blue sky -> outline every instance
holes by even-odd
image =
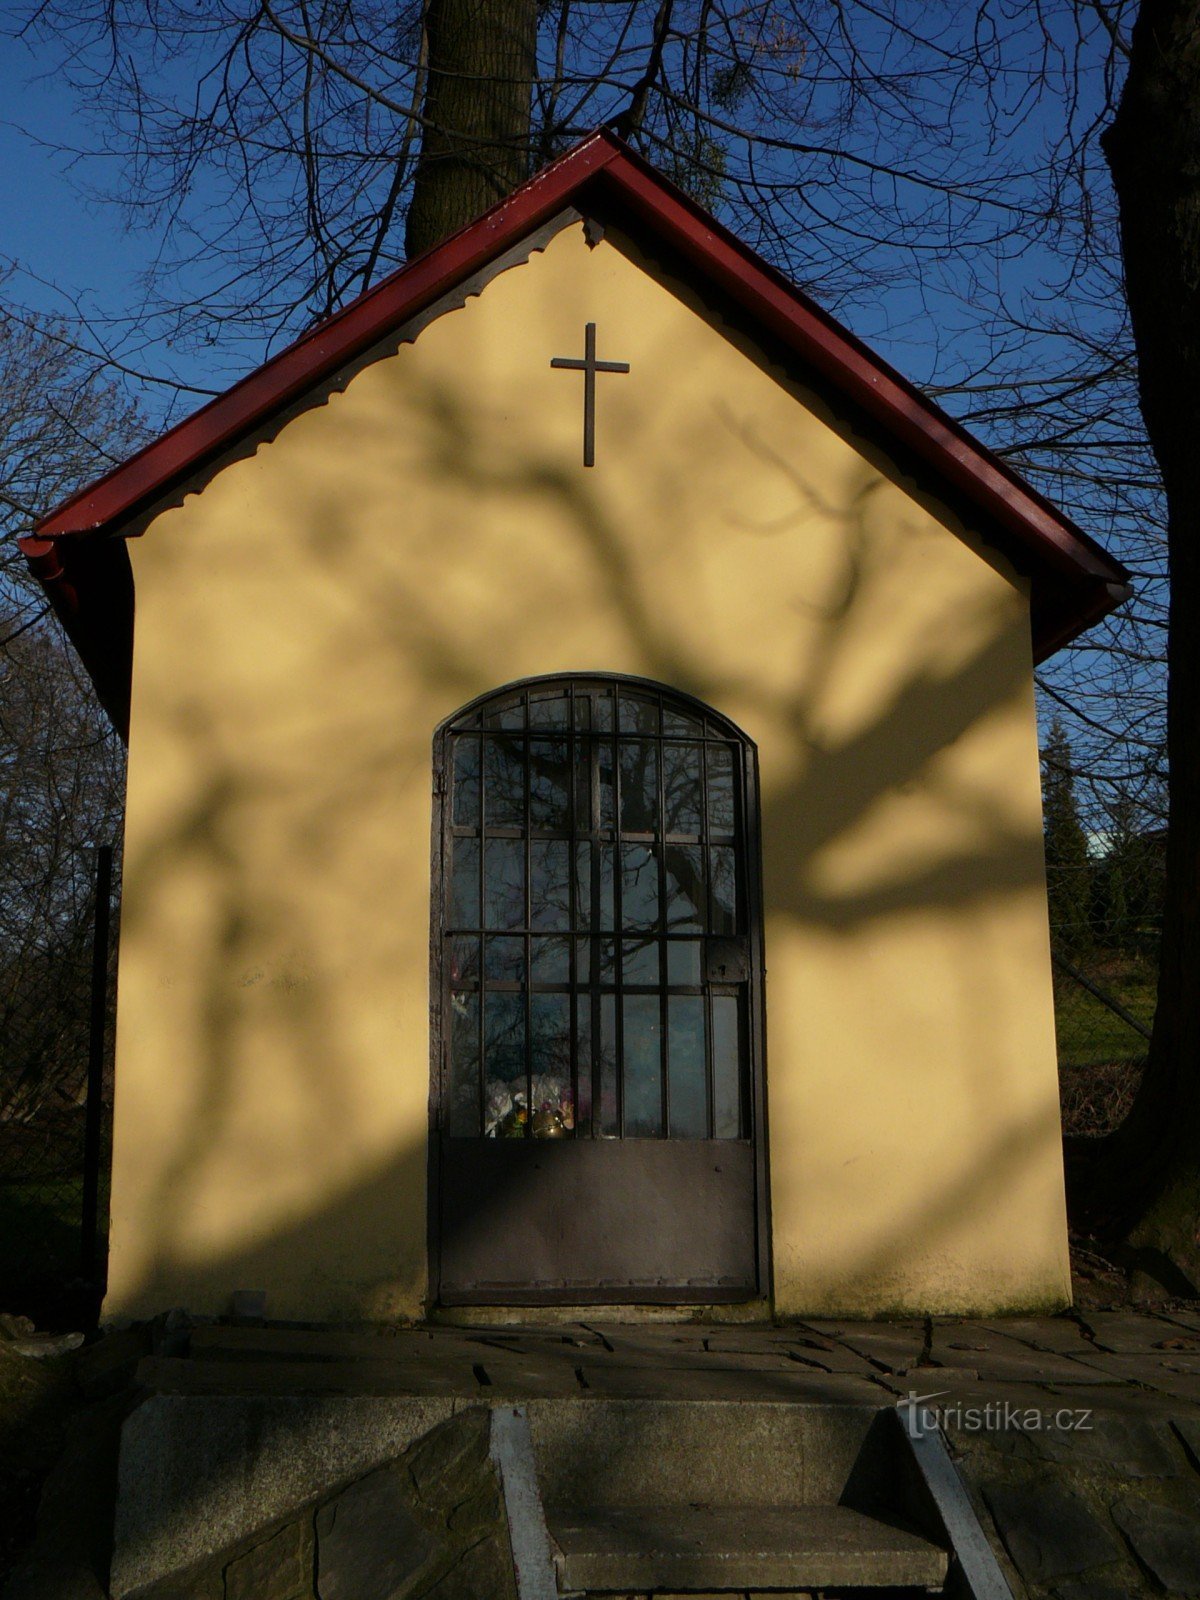
[[[172,372],[201,387],[223,387],[252,357],[243,343],[230,365],[233,338],[218,331],[217,346],[187,357],[158,343],[141,352],[141,277],[154,258],[157,241],[152,233],[127,231],[118,207],[88,198],[89,189],[120,187],[120,166],[116,158],[81,153],[96,149],[97,135],[60,74],[21,41],[9,41],[0,56],[0,217],[0,259],[15,260],[23,271],[6,286],[11,296],[42,311],[69,313],[76,307],[109,328],[117,350],[137,366]],[[953,251],[942,262],[927,265],[924,299],[915,284],[898,277],[881,293],[863,293],[835,308],[857,331],[918,383],[951,379],[974,354],[973,309],[961,298]],[[1053,102],[1039,105],[1006,130],[1004,160],[1019,148],[1022,162],[1038,165],[1038,147],[1059,111]],[[1019,261],[1010,251],[1004,270],[1010,288],[1036,286],[1056,265],[1038,253]],[[190,90],[194,78],[183,79],[191,62],[171,60],[166,73]],[[835,186],[821,191],[821,206],[835,208],[844,203]],[[924,154],[935,169],[940,159],[936,138]],[[154,410],[162,403],[162,391],[144,396]],[[952,139],[971,138],[959,125]],[[204,195],[203,180],[192,199]],[[82,152],[73,158],[60,148]]]
[[[25,47],[11,42],[0,54],[0,104],[5,108],[0,125],[0,254],[74,290],[92,291],[109,304],[123,304],[129,296],[138,263],[138,242],[122,232],[110,208],[84,198],[81,179],[101,176],[107,163],[100,157],[71,158],[52,146],[64,144],[84,147],[89,135],[77,113],[73,94],[52,78],[36,78],[37,63]],[[67,310],[63,298],[23,277],[20,284],[21,297],[45,310]]]
[[[89,194],[120,180],[117,158],[95,153],[95,132],[82,114],[75,93],[54,74],[41,69],[35,55],[20,42],[6,41],[0,54],[0,267],[13,267],[3,288],[11,299],[38,312],[73,317],[77,311],[107,319],[128,319],[135,327],[142,298],[139,279],[153,258],[156,243],[152,235],[126,230],[118,208]],[[207,362],[159,347],[152,351],[154,367],[201,387],[215,386]],[[171,392],[138,385],[140,401],[152,416],[164,414]],[[185,411],[202,402],[195,394],[181,403]],[[135,358],[139,369],[148,364],[144,354]]]

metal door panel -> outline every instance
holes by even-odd
[[[441,1300],[449,1304],[493,1298],[509,1303],[537,1303],[539,1299],[591,1302],[637,1297],[682,1302],[748,1298],[757,1292],[753,1151],[749,1141],[662,1141],[445,1140],[442,1145]]]

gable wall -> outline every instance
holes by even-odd
[[[762,365],[610,239],[590,251],[574,224],[534,255],[223,472],[131,542],[137,609],[121,967],[109,1314],[182,1305],[217,1312],[234,1288],[267,1288],[272,1316],[417,1316],[425,1290],[431,736],[437,723],[474,695],[527,675],[599,669],[652,677],[711,702],[758,742],[762,782],[774,1289],[780,1312],[872,1312],[1063,1304],[1068,1291],[1027,604],[1020,581],[805,395]],[[597,467],[581,467],[582,378],[549,368],[550,356],[581,355],[586,320],[597,322],[600,358],[629,360],[630,376],[599,377]]]

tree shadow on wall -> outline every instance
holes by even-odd
[[[430,726],[412,724],[410,705],[455,707],[496,687],[498,652],[520,677],[548,638],[544,628],[522,643],[523,577],[549,605],[559,579],[546,563],[524,570],[519,529],[546,525],[564,553],[561,596],[581,577],[623,671],[632,670],[729,712],[771,750],[761,786],[766,925],[771,943],[797,933],[843,942],[849,961],[865,933],[925,915],[953,935],[981,904],[1041,893],[1041,843],[1027,815],[945,755],[1028,693],[1028,666],[1015,646],[1011,597],[971,597],[949,643],[914,637],[911,659],[875,673],[865,712],[835,709],[879,625],[881,600],[919,582],[928,534],[882,533],[878,502],[901,478],[858,437],[855,469],[831,488],[803,472],[722,402],[690,446],[697,461],[739,449],[776,483],[776,514],[763,523],[730,512],[723,538],[754,561],[819,533],[834,552],[792,607],[793,628],[771,641],[783,669],[768,673],[713,643],[662,597],[694,551],[689,482],[659,462],[638,529],[622,523],[598,476],[579,473],[527,439],[522,449],[489,431],[457,390],[413,377],[403,396],[404,417],[380,416],[376,436],[346,436],[347,460],[371,462],[384,490],[410,472],[455,485],[458,507],[499,506],[495,524],[513,529],[509,602],[460,622],[433,574],[455,577],[484,551],[467,524],[404,528],[414,559],[387,560],[348,509],[344,482],[297,475],[284,510],[296,549],[297,584],[340,620],[308,635],[309,690],[271,726],[250,682],[239,708],[178,683],[143,685],[143,716],[168,729],[197,779],[131,845],[128,879],[155,889],[126,899],[127,938],[181,887],[204,900],[175,956],[190,969],[196,1005],[180,1016],[186,1131],[161,1158],[144,1214],[154,1219],[136,1302],[185,1298],[184,1284],[271,1288],[271,1259],[353,1256],[354,1239],[406,1233],[379,1220],[425,1213],[425,1143],[409,1129],[400,1147],[362,1134],[367,1100],[386,1101],[386,1087],[358,1093],[355,1032],[366,1009],[392,1007],[397,965],[425,951],[428,885],[387,881],[400,856],[354,858],[355,820],[403,803],[406,817],[426,815]],[[998,1194],[1019,1181],[1023,1148],[1040,1145],[1055,1108],[1008,1109],[995,1098],[1003,1078],[993,1008],[1007,1002],[995,975],[997,950],[960,948],[942,1004],[954,1017],[965,1113],[993,1130],[995,1161],[922,1198],[918,1215],[887,1214],[845,1281],[866,1281],[920,1233],[935,1254],[939,1232],[952,1232],[966,1192]],[[301,1181],[279,1181],[264,1215],[179,1252],[216,1161],[227,1183],[255,1195],[269,1167],[322,1174],[311,1203]],[[941,820],[941,836],[847,873],[837,866],[885,808],[917,789]],[[253,1033],[277,1060],[275,1097],[264,1126],[248,1127],[242,1095]],[[423,1099],[428,1064],[394,1026],[396,1080]],[[419,1297],[420,1266],[409,1249],[395,1276],[394,1301]],[[382,1265],[364,1304],[345,1303],[346,1316],[387,1313]],[[328,949],[331,926],[351,930],[355,947],[342,964]],[[638,448],[614,421],[607,446],[616,456]],[[543,668],[557,671],[572,655],[561,633]],[[906,995],[875,991],[871,1005],[905,1007]],[[494,630],[506,618],[512,647],[497,652]],[[390,918],[404,923],[405,943],[383,932]],[[343,425],[335,402],[322,415],[331,431]],[[836,1063],[808,1061],[805,1071],[836,1072]]]

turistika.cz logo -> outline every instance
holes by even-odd
[[[910,1437],[915,1438],[939,1428],[970,1432],[1018,1430],[1028,1432],[1051,1431],[1089,1431],[1092,1427],[1092,1409],[1064,1408],[1049,1412],[1017,1405],[1011,1401],[990,1401],[980,1405],[971,1405],[956,1401],[946,1406],[930,1404],[943,1398],[951,1391],[940,1391],[922,1395],[910,1390],[908,1395],[897,1402],[897,1409],[904,1413],[906,1429]]]

